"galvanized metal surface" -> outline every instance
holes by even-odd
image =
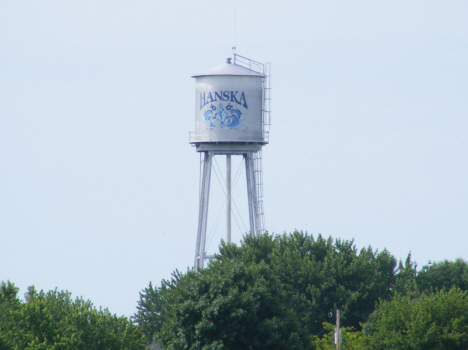
[[[199,74],[191,76],[195,78],[205,76],[222,76],[226,75],[237,76],[258,76],[263,77],[263,71],[259,72],[242,66],[235,63],[234,64],[226,63],[222,65],[211,69]]]
[[[195,131],[194,138],[190,143],[233,142],[252,142],[263,143],[263,76],[212,75],[196,77],[195,100]]]
[[[195,258],[194,266],[197,271],[205,267],[205,261],[210,258],[206,254],[206,236],[208,217],[211,171],[214,154],[211,152],[205,152],[204,155],[199,204],[199,217],[197,235]],[[249,218],[250,234],[257,235],[263,231],[263,210],[258,206],[262,203],[259,199],[259,187],[257,183],[258,173],[255,162],[258,157],[255,152],[242,153],[244,159],[245,165],[247,185],[247,196],[249,212]],[[227,181],[227,199],[231,200],[231,194],[229,181]],[[228,227],[227,237],[227,241],[230,242],[230,219],[227,223]],[[230,159],[227,157],[227,169],[230,174]],[[228,204],[229,212],[228,217],[231,214],[230,205]]]
[[[195,261],[194,265],[197,271],[204,267],[204,264],[206,252],[205,246],[206,242],[206,232],[208,216],[209,193],[210,191],[211,167],[213,155],[209,152],[205,152],[203,166],[203,173],[202,182],[200,190],[199,217],[198,225],[196,246]]]
[[[247,192],[249,212],[250,234],[255,236],[257,233],[257,222],[256,217],[257,207],[256,184],[256,180],[254,170],[254,162],[252,153],[248,153],[244,155],[246,171],[247,188]]]
[[[199,215],[194,269],[199,270],[203,268],[208,257],[206,253],[206,236],[212,160],[215,155],[226,155],[226,192],[227,210],[226,229],[227,241],[231,241],[231,210],[230,206],[231,196],[230,180],[231,170],[231,155],[243,155],[245,164],[250,233],[256,235],[264,232],[263,191],[262,146],[269,142],[271,87],[270,73],[271,69],[270,64],[263,64],[235,54],[233,64],[228,63],[194,76],[196,80],[195,127],[195,132],[190,134],[190,143],[196,147],[197,152],[204,152],[203,170],[201,176]]]
[[[215,154],[236,154],[241,155],[247,152],[256,152],[262,149],[262,144],[252,143],[201,143],[195,145],[197,152],[205,152],[209,151]]]

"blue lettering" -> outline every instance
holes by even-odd
[[[231,91],[231,100],[229,101],[233,102],[237,102],[235,103],[239,104],[241,103],[237,100],[235,95],[239,92],[237,91]]]
[[[201,109],[208,103],[206,102],[205,101],[205,92],[202,93],[204,94],[200,93],[200,109]]]
[[[237,99],[237,95],[240,91],[217,91],[219,92],[213,91],[215,92],[200,92],[200,109],[201,109],[208,104],[213,102],[220,101],[228,101],[233,102],[244,107],[244,108],[248,109],[247,101],[246,100],[245,93],[241,91],[240,100]]]
[[[248,109],[248,108],[245,97],[244,92],[241,93],[240,102],[238,103],[242,104],[244,108]],[[243,104],[242,103],[243,100]]]

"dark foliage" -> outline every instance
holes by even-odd
[[[1,282],[0,287],[0,349],[5,350],[13,349],[18,350],[59,350],[63,349],[92,350],[118,350],[122,349],[135,350],[141,350],[145,349],[144,335],[127,318],[114,316],[108,310],[96,309],[91,302],[80,298],[72,299],[70,293],[54,290],[46,293],[42,291],[38,292],[33,286],[28,289],[25,303],[17,298],[18,288],[9,282]]]
[[[352,241],[326,239],[319,235],[316,239],[312,236],[302,232],[275,236],[266,234],[255,237],[246,236],[240,246],[222,243],[214,262],[200,273],[190,272],[182,276],[169,288],[163,283],[160,288],[153,288],[151,284],[141,294],[139,306],[135,319],[142,326],[149,341],[159,340],[170,349],[244,349],[249,343],[252,349],[312,349],[314,336],[322,331],[324,321],[333,322],[334,309],[342,309],[342,324],[359,329],[371,313],[379,299],[387,300],[391,298],[396,281],[395,269],[397,261],[387,251],[377,252],[369,248],[357,250]]]
[[[172,275],[171,280],[162,280],[160,288],[154,288],[151,282],[147,288],[140,292],[140,299],[137,306],[137,313],[132,318],[140,327],[140,329],[146,337],[147,345],[157,340],[156,336],[160,330],[165,319],[163,314],[164,310],[163,306],[167,303],[165,296],[168,295],[167,291],[174,288],[182,275],[177,269]]]
[[[468,263],[461,259],[458,259],[454,261],[444,261],[425,266],[423,268],[418,274],[416,280],[418,287],[421,292],[426,292],[432,290],[440,290],[444,288],[448,290],[455,287],[464,290],[468,290]]]
[[[455,288],[447,292],[443,289],[435,293],[423,293],[419,298],[413,298],[409,295],[401,295],[395,294],[393,300],[386,302],[382,301],[367,326],[367,332],[366,342],[369,349],[381,350],[392,349],[437,350],[468,350],[468,292]]]
[[[297,231],[289,235],[273,236],[264,234],[258,237],[246,237],[240,246],[221,244],[220,254],[216,256],[219,261],[240,261],[247,264],[264,262],[273,269],[287,295],[288,307],[294,310],[302,327],[312,334],[318,334],[322,329],[322,322],[330,320],[329,314],[337,308],[342,310],[344,325],[360,329],[360,323],[365,322],[379,299],[390,300],[396,279],[395,275],[396,259],[386,251],[378,253],[369,248],[357,250],[352,241],[333,240],[332,238],[325,239],[320,235],[315,239],[310,235]]]

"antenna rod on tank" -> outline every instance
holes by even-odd
[[[233,0],[233,5],[234,9],[233,14],[233,18],[234,26],[233,24],[234,30],[234,46],[232,48],[234,54],[236,54],[236,45],[237,47],[236,38],[236,11],[235,0]]]

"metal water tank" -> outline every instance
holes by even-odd
[[[208,143],[264,143],[262,119],[263,91],[263,85],[264,75],[255,71],[231,63],[229,58],[227,63],[200,74],[194,76],[196,85],[195,108],[195,134],[191,143],[195,144]]]

